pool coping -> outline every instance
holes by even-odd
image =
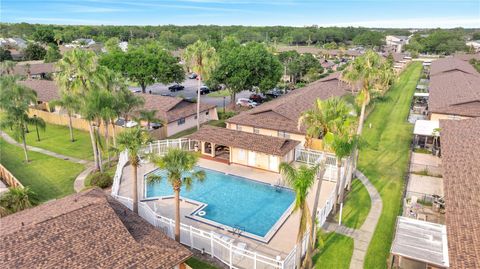
[[[209,205],[208,204],[195,200],[184,197],[180,195],[180,200],[197,206],[199,206],[187,215],[185,217],[199,222],[205,224],[230,232],[234,234],[265,243],[269,243],[273,237],[284,224],[293,211],[294,200],[290,205],[268,231],[265,236],[261,236],[245,231],[238,233],[235,228],[224,224],[201,217],[196,214]],[[147,198],[147,191],[146,176],[161,168],[154,168],[154,169],[143,175],[144,187],[143,193],[144,201],[151,201],[173,199],[175,195],[156,196]],[[203,167],[199,165],[195,166],[204,169],[227,175],[238,177],[243,180],[247,180],[266,185],[275,188],[279,188],[294,191],[290,188],[282,186],[278,186],[257,180],[223,172],[208,168]]]

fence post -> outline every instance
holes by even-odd
[[[233,251],[232,246],[234,245],[231,243],[229,243],[229,267],[232,268],[233,260],[233,253],[232,253]]]
[[[151,142],[149,143],[150,151],[152,154],[153,152],[153,146]]]
[[[190,224],[189,228],[190,226],[189,232],[190,230],[190,239],[191,247],[193,250],[194,246],[193,241],[192,226]]]
[[[158,154],[161,155],[161,147],[160,142],[157,142]]]
[[[214,255],[214,244],[213,237],[213,233],[211,230],[210,234],[211,252],[211,256],[212,258],[216,257]]]

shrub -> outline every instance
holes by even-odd
[[[233,111],[227,111],[225,112],[218,112],[219,118],[221,120],[225,120],[230,118],[236,115],[237,113]]]
[[[96,186],[102,188],[106,188],[111,186],[113,182],[113,177],[107,173],[96,172],[88,176],[85,183],[86,186]]]

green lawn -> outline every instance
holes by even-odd
[[[404,177],[407,170],[410,145],[412,137],[413,126],[407,122],[411,99],[421,72],[422,66],[418,61],[410,65],[401,75],[398,81],[389,91],[386,95],[386,101],[377,103],[375,108],[366,121],[365,126],[372,124],[372,128],[364,128],[362,136],[369,144],[360,153],[359,168],[369,179],[380,193],[383,203],[383,209],[373,237],[367,252],[364,268],[386,268],[397,216],[400,214]]]
[[[186,261],[186,263],[193,269],[217,269],[217,267],[213,266],[198,259],[194,257],[193,257]]]
[[[350,265],[350,261],[353,253],[354,243],[353,239],[349,237],[340,234],[334,233],[328,233],[324,241],[325,246],[322,251],[313,257],[314,267],[317,269],[348,269]]]
[[[93,156],[89,133],[87,132],[74,129],[74,134],[75,142],[71,142],[68,126],[64,126],[49,124],[47,124],[45,131],[39,130],[41,140],[37,142],[37,137],[35,129],[35,126],[29,126],[29,132],[27,135],[27,145],[41,148],[61,154],[82,159],[93,159]],[[11,137],[12,133],[8,130],[5,130]]]
[[[230,96],[230,92],[227,90],[218,90],[220,91],[209,92],[211,93],[207,94],[208,97],[226,97]]]
[[[23,162],[24,158],[24,154],[22,148],[7,143],[0,138],[0,149],[2,153],[0,161],[24,186],[28,186],[34,191],[39,202],[43,202],[55,198],[59,198],[74,193],[73,182],[77,175],[84,169],[83,165],[59,159],[35,152],[29,152],[29,157],[30,161],[27,165]]]
[[[367,216],[370,210],[371,204],[371,200],[367,190],[361,182],[360,180],[356,179],[352,182],[352,187],[345,200],[342,211],[342,225],[356,229],[360,228]],[[339,213],[337,214],[336,218],[338,222]]]

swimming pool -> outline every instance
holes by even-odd
[[[279,221],[286,213],[292,204],[295,198],[293,191],[285,188],[276,188],[264,183],[207,169],[196,167],[196,170],[200,169],[204,170],[206,174],[206,178],[203,183],[195,182],[192,188],[188,192],[183,186],[180,193],[181,197],[196,201],[207,205],[194,211],[191,215],[193,218],[199,220],[206,219],[206,223],[215,225],[215,223],[242,230],[247,233],[252,234],[254,238],[264,241],[268,233],[271,238],[270,230],[275,226],[277,228],[281,224]],[[165,178],[165,171],[157,169],[151,172],[162,177],[161,182],[146,184],[146,188],[145,193],[147,198],[170,196],[174,194],[171,186]]]

